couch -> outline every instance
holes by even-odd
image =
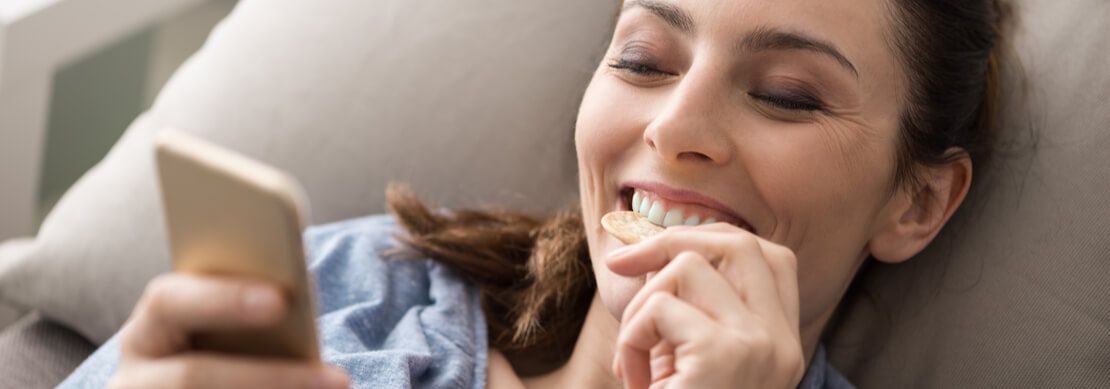
[[[52,387],[123,324],[148,279],[170,269],[151,150],[152,134],[165,127],[186,131],[289,171],[303,183],[312,202],[312,222],[323,223],[382,211],[385,183],[406,181],[429,200],[448,207],[498,205],[542,212],[570,204],[577,196],[572,134],[578,100],[605,48],[619,0],[421,2],[408,0],[342,1],[242,0],[200,51],[178,71],[149,111],[138,117],[108,155],[65,194],[34,237],[0,242],[0,387]],[[1110,387],[1110,106],[1110,4],[1099,0],[1071,1],[1019,0],[1005,73],[1002,128],[994,160],[978,172],[974,192],[933,246],[905,265],[867,267],[827,335],[832,363],[862,387]]]

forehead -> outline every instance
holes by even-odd
[[[891,21],[889,0],[624,0],[624,14],[659,14],[648,10],[654,8],[668,8],[677,14],[665,18],[669,24],[689,24],[689,35],[700,41],[710,41],[728,45],[741,42],[753,32],[770,29],[785,31],[816,38],[831,45],[863,73],[881,77],[891,74],[897,65],[894,52],[888,43],[888,32]]]

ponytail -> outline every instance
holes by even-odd
[[[526,375],[539,374],[561,366],[570,356],[596,289],[580,212],[576,210],[560,212],[549,218],[536,218],[522,213],[499,210],[462,210],[445,213],[433,212],[407,188],[391,185],[386,194],[389,209],[407,233],[397,237],[408,248],[447,266],[478,288],[487,325],[490,345],[506,355],[519,374]]]

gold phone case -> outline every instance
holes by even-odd
[[[279,286],[289,304],[289,312],[280,324],[273,327],[228,333],[196,334],[191,342],[198,349],[259,356],[291,358],[319,363],[312,288],[307,272],[302,236],[306,214],[306,200],[296,180],[276,169],[180,132],[166,130],[159,133],[155,143],[155,150],[165,218],[174,270],[180,272],[261,280]]]

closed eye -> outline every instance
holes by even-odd
[[[769,94],[749,93],[751,97],[763,103],[771,106],[775,108],[791,111],[804,111],[809,112],[825,110],[824,104],[814,98],[803,96],[796,97],[794,96],[782,96]]]
[[[659,77],[673,75],[669,73],[664,72],[649,64],[636,62],[623,59],[619,59],[609,64],[610,68],[630,73],[638,76]]]

